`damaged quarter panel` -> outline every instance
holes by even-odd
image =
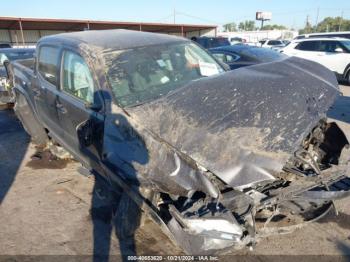
[[[329,71],[315,63],[296,58],[289,58],[282,61],[262,65],[258,65],[229,72],[220,75],[194,81],[173,93],[155,102],[126,109],[141,124],[181,152],[189,156],[198,163],[208,169],[228,184],[235,187],[266,180],[274,179],[274,174],[280,172],[286,162],[298,148],[303,140],[320,120],[339,94],[335,77]],[[176,170],[175,164],[171,170]]]

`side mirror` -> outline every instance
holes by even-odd
[[[345,51],[341,48],[339,47],[334,50],[336,53],[342,53]]]

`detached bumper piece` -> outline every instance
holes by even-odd
[[[350,196],[350,179],[348,176],[337,181],[332,183],[329,185],[320,186],[296,196],[296,198],[301,198],[311,200],[321,200],[328,201],[341,199]]]
[[[349,172],[348,167],[342,169],[335,167],[318,176],[300,179],[300,181],[293,181],[289,186],[282,189],[277,192],[272,192],[273,195],[268,198],[261,201],[261,205],[257,209],[258,211],[256,215],[257,237],[266,237],[271,235],[289,233],[311,222],[317,221],[329,212],[335,205],[333,201],[350,196],[350,179],[347,174]]]

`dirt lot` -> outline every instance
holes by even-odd
[[[111,223],[110,206],[103,201],[96,201],[93,177],[80,175],[77,171],[79,164],[72,162],[58,161],[54,159],[47,153],[35,154],[37,150],[31,143],[12,111],[0,111],[0,251],[0,255],[81,255],[104,254],[119,255],[123,247],[129,248],[136,244],[136,254],[153,255],[159,254],[168,255],[180,254],[180,250],[173,246],[154,224],[147,219],[141,219],[141,225],[134,236],[128,239],[118,240],[118,236],[112,231]],[[320,221],[291,234],[272,237],[260,242],[253,251],[243,250],[237,254],[272,255],[350,255],[350,205],[349,199],[336,202],[340,214],[336,218],[332,212]],[[330,112],[329,116],[335,119],[345,129],[350,141],[350,86],[341,86],[345,96],[341,98]]]

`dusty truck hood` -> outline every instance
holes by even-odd
[[[274,179],[274,174],[280,172],[286,162],[298,148],[302,140],[320,120],[339,94],[337,82],[333,73],[318,64],[297,58],[292,57],[281,61],[238,69],[213,77],[198,80],[192,82],[173,93],[154,102],[127,109],[128,113],[140,123],[158,137],[188,156],[232,186],[240,186],[263,180]]]

